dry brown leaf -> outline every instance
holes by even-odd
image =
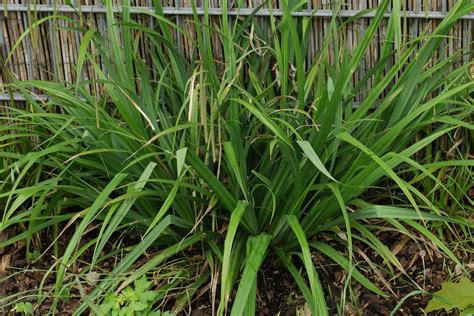
[[[416,261],[420,256],[420,252],[416,252],[413,256],[410,262],[407,267],[405,267],[406,270],[410,269]]]
[[[301,306],[297,308],[297,315],[302,316],[311,316],[311,312],[308,304],[306,303],[305,302],[304,306]]]
[[[404,236],[401,241],[393,246],[391,250],[394,256],[396,256],[403,248],[410,239],[410,237],[408,236]]]
[[[8,254],[4,255],[3,255],[1,260],[0,267],[0,274],[5,274],[7,272],[10,265],[11,260],[11,256]]]
[[[345,308],[345,313],[343,314],[350,316],[354,316],[358,315],[358,311],[357,310],[354,306],[355,305],[349,304],[351,303],[346,303]]]
[[[356,250],[369,265],[374,273],[378,276],[379,279],[392,294],[398,297],[392,289],[390,285],[376,266],[369,258],[364,252],[359,249]]]
[[[95,284],[94,285],[100,280],[101,275],[98,273],[94,271],[90,272],[85,275],[86,280],[91,284]]]

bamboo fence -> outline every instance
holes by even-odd
[[[13,50],[15,44],[26,29],[39,20],[55,12],[81,22],[105,34],[106,26],[104,0],[0,0],[0,71],[0,102],[11,100],[3,84],[9,77],[21,80],[33,79],[72,82],[76,81],[74,67],[77,61],[82,34],[71,29],[72,24],[59,19],[51,19],[35,28],[19,43],[18,48]],[[434,30],[441,20],[455,4],[456,0],[405,0],[402,5],[403,33],[407,39]],[[203,15],[202,0],[161,0],[165,14],[192,35],[187,37],[175,33],[175,46],[188,57],[192,58],[194,43],[192,39],[196,31],[192,19],[191,1],[196,1],[198,15]],[[291,13],[296,17],[306,17],[311,19],[311,32],[308,59],[316,54],[322,45],[334,7],[334,0],[309,0],[303,10]],[[377,6],[380,0],[345,0],[339,13],[342,19],[362,15],[345,26],[341,32],[349,49],[357,43],[373,17],[374,11],[365,11]],[[250,15],[255,7],[265,3],[257,14],[257,23],[264,23],[270,13],[269,2],[265,0],[208,0],[210,19],[215,21],[222,12],[221,5],[226,4],[230,17]],[[472,59],[474,26],[474,13],[465,16],[456,24],[451,33],[434,57],[442,53],[451,54],[461,48],[469,48],[472,54],[464,56],[464,63]],[[362,66],[354,76],[355,82],[378,61],[378,54],[386,29],[386,18],[362,62]],[[138,13],[142,10],[151,10],[151,0],[132,0],[131,12],[139,23],[152,26],[154,22],[150,16]],[[281,15],[281,0],[271,0],[271,13],[275,16]],[[212,45],[216,59],[223,55],[219,45]],[[88,79],[95,74],[85,66],[82,79]],[[3,60],[11,51],[13,55],[4,66]],[[120,1],[113,0],[116,11],[120,10]],[[150,61],[143,46],[142,53],[146,60]],[[216,34],[212,36],[211,41],[219,42]],[[12,96],[17,101],[22,102],[21,96]]]

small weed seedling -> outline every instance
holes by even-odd
[[[14,312],[19,313],[22,315],[34,315],[33,308],[32,304],[29,302],[18,302],[13,309]]]
[[[142,277],[134,282],[134,288],[127,287],[118,295],[110,294],[106,296],[100,307],[101,312],[106,315],[118,316],[127,315],[140,316],[140,315],[163,316],[174,316],[171,312],[152,311],[153,304],[159,294],[155,291],[147,290],[150,288],[151,284],[146,277]]]

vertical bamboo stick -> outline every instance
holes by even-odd
[[[31,40],[34,33],[33,34],[34,30],[26,36],[24,40],[26,45],[26,53],[25,51],[26,58],[26,62],[25,66],[27,70],[27,73],[28,79],[35,79],[37,78],[37,74],[32,71],[35,67],[33,54],[32,47],[32,42]],[[23,26],[25,31],[32,25],[31,20],[30,1],[26,1],[26,3],[28,7],[27,12],[23,12],[22,17]]]
[[[27,50],[27,46],[26,41],[22,41],[21,44],[21,48],[18,52],[20,57],[18,61],[19,61],[20,71],[20,80],[27,80],[28,76],[27,59],[26,55]],[[22,14],[23,13],[17,12],[16,17],[18,36],[19,36],[24,33],[24,26],[22,22],[23,19]]]
[[[59,68],[58,53],[57,45],[56,43],[53,29],[56,28],[57,23],[56,19],[53,19],[48,21],[49,29],[50,51],[51,52],[53,72],[54,80],[58,79]],[[53,6],[55,3],[52,2],[56,0],[48,0],[48,5]]]
[[[4,36],[4,20],[5,22],[4,14],[3,10],[0,10],[0,68],[1,72],[0,81],[0,93],[5,93],[4,86],[5,80],[4,75],[5,77],[5,72],[8,71],[8,70],[5,64],[5,60],[7,55],[6,50],[6,46]]]
[[[4,89],[4,84],[8,83],[9,70],[8,67],[5,62],[7,55],[7,49],[4,34],[4,28],[5,18],[4,13],[1,9],[0,12],[0,68],[1,72],[0,81],[0,93],[7,93],[7,89]],[[13,104],[13,100],[11,96],[11,101]],[[0,113],[2,110],[2,108],[0,108]]]

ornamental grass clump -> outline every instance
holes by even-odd
[[[55,248],[57,261],[49,272],[55,275],[53,311],[65,289],[80,288],[86,277],[74,277],[69,268],[87,251],[91,252],[90,261],[78,274],[85,276],[97,270],[108,257],[117,256],[113,268],[98,279],[92,290],[83,297],[77,314],[87,309],[99,313],[102,299],[175,262],[176,268],[157,279],[169,277],[166,289],[154,297],[156,305],[171,299],[165,293],[173,293],[174,312],[180,312],[207,285],[216,314],[247,315],[255,314],[258,271],[266,259],[289,270],[313,315],[327,315],[327,293],[312,253],[324,254],[349,273],[350,277],[378,295],[387,295],[358,269],[354,258],[354,239],[363,240],[382,257],[389,271],[402,270],[400,262],[380,240],[365,220],[374,218],[383,219],[395,229],[411,229],[428,238],[456,263],[458,259],[426,225],[429,220],[470,226],[465,221],[448,216],[408,179],[413,171],[439,184],[424,162],[412,159],[445,135],[459,129],[471,129],[473,81],[467,65],[455,66],[463,52],[433,60],[432,56],[457,20],[474,9],[470,1],[458,1],[433,33],[408,40],[402,33],[399,1],[394,1],[385,36],[381,41],[380,60],[359,83],[351,81],[376,33],[390,2],[383,0],[357,46],[349,49],[339,32],[343,24],[334,13],[323,49],[308,58],[309,18],[290,15],[302,5],[282,1],[284,16],[257,23],[254,16],[229,19],[225,7],[219,21],[211,23],[206,2],[202,19],[194,10],[195,59],[189,60],[174,46],[173,32],[187,33],[167,17],[156,2],[154,12],[144,11],[155,23],[152,29],[133,20],[126,0],[118,23],[111,4],[107,2],[107,36],[83,25],[76,25],[83,37],[75,70],[79,79],[86,64],[93,69],[93,78],[71,82],[25,81],[11,83],[8,87],[27,98],[27,108],[6,107],[1,114],[0,206],[4,209],[0,230],[17,225],[19,233],[0,243],[2,247],[24,239],[28,254],[34,251],[39,232],[51,228],[58,237],[62,228],[73,231],[63,252]],[[387,179],[394,183],[404,203],[374,205],[362,195]],[[111,247],[119,235],[138,234],[141,238],[133,246]],[[210,43],[213,31],[218,33],[223,60],[217,61]],[[138,47],[145,45],[151,57],[152,69],[138,53]],[[48,96],[48,100],[36,100],[32,91],[40,91]],[[101,86],[100,94],[90,92],[89,86]],[[40,21],[69,18],[56,15]],[[429,127],[432,133],[417,137]],[[472,165],[468,160],[459,163],[465,167]],[[352,101],[358,96],[362,101],[357,104]]]

